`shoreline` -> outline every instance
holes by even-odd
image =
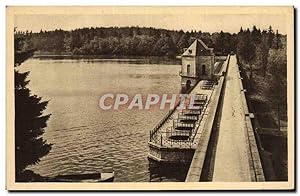
[[[162,64],[160,63],[167,64],[174,64],[179,65],[181,62],[181,60],[174,57],[174,58],[163,56],[127,56],[107,55],[80,55],[60,54],[35,54],[31,57],[34,59],[39,59],[44,60],[42,59],[61,60],[88,60],[94,61],[92,60],[103,61],[109,61],[120,62],[135,63],[142,64],[140,63],[158,64]]]
[[[175,57],[161,56],[153,56],[135,55],[83,55],[65,54],[35,54],[34,53],[33,58],[39,58],[56,57],[75,58],[87,58],[106,59],[162,59],[175,60],[179,60]]]

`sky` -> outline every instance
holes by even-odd
[[[251,29],[255,24],[257,28],[266,29],[271,25],[274,31],[278,29],[281,34],[286,34],[286,18],[284,15],[272,14],[263,14],[257,15],[243,14],[235,15],[231,14],[225,15],[206,15],[202,14],[196,15],[186,13],[188,14],[153,14],[155,15],[147,14],[118,14],[84,15],[72,15],[68,14],[64,15],[63,14],[57,15],[42,14],[26,15],[16,15],[14,25],[19,30],[25,31],[26,30],[38,32],[42,29],[47,31],[57,29],[69,30],[86,27],[107,27],[118,26],[116,27],[130,26],[149,27],[162,28],[172,30],[180,30],[189,31],[193,30],[212,33],[221,31],[233,33],[238,33],[241,27]]]

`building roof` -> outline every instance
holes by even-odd
[[[209,48],[201,39],[197,39],[188,47],[190,48],[186,49],[182,55],[183,56],[198,56],[213,55],[213,48]]]

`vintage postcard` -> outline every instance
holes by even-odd
[[[7,16],[7,158],[7,190],[244,190],[291,190],[295,189],[294,85],[294,6],[276,7],[167,7],[92,7],[29,7],[7,6]]]

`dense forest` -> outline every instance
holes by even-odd
[[[59,30],[49,31],[45,31],[41,30],[39,33],[25,32],[17,32],[20,34],[24,34],[26,38],[26,47],[31,48],[35,48],[38,53],[45,54],[58,54],[81,55],[131,55],[154,56],[166,56],[173,57],[179,54],[194,41],[195,38],[200,38],[210,47],[215,48],[215,53],[226,53],[236,50],[237,38],[237,34],[231,34],[222,31],[218,33],[212,33],[197,31],[185,32],[181,30],[179,31],[174,31],[162,29],[139,27],[114,27],[106,28],[102,27],[100,28],[89,28],[77,29],[70,31]]]
[[[279,34],[277,30],[275,34],[270,26],[268,30],[261,32],[255,28],[251,31],[247,30],[245,31],[241,30],[238,35],[238,41],[236,49],[239,64],[246,72],[250,81],[249,92],[253,99],[259,99],[257,100],[268,104],[273,112],[274,116],[277,120],[282,119],[287,120],[287,62],[286,37]],[[280,121],[277,122],[280,126]]]
[[[225,54],[231,51],[236,52],[238,43],[241,37],[241,32],[237,34],[231,34],[223,31],[214,33],[203,32],[199,31],[174,31],[162,29],[139,27],[114,27],[106,28],[102,27],[100,28],[89,28],[77,29],[70,31],[59,30],[49,31],[45,31],[41,30],[39,33],[25,32],[17,32],[20,34],[24,34],[26,38],[26,43],[25,47],[31,48],[35,48],[37,52],[44,54],[59,54],[82,55],[131,55],[154,56],[168,56],[173,57],[179,54],[194,41],[195,38],[201,38],[209,47],[213,47],[216,54]],[[261,39],[267,39],[268,47],[271,47],[274,36],[274,33],[271,27],[267,30],[262,30],[258,29],[254,26],[252,32],[248,29],[244,30],[246,31],[240,30],[250,35],[255,44],[260,42]],[[285,36],[278,34],[279,39],[284,40]]]

